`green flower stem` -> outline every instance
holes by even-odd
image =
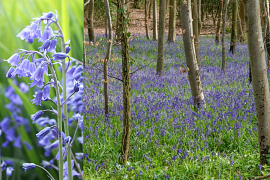
[[[62,69],[63,87],[63,100],[65,100],[67,99],[66,86],[66,72],[65,59],[63,59],[62,62]],[[66,119],[64,119],[64,125],[65,135],[68,136],[69,136],[68,119],[67,104],[65,103],[63,107],[64,107],[64,117],[65,115]],[[73,179],[72,173],[71,158],[71,151],[68,151],[67,157],[68,165],[68,179],[71,180]],[[56,25],[59,30],[59,33],[63,36],[61,37],[62,41],[62,52],[65,53],[66,53],[65,48],[65,42],[63,33],[61,28],[58,22],[55,22]]]
[[[60,132],[58,139],[59,141],[59,173],[59,180],[62,180],[63,178],[63,153],[62,146],[63,148],[62,137],[62,108],[60,99],[59,86],[58,88],[57,78],[54,70],[52,64],[49,64],[49,67],[51,71],[54,81],[55,91],[56,89],[57,101],[57,110],[58,114],[57,116],[58,124],[58,128]]]
[[[1,156],[2,156],[1,152],[1,148],[0,150],[0,180],[2,180],[2,170],[1,165],[2,161]]]

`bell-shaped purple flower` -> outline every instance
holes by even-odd
[[[48,52],[55,52],[55,50],[57,43],[57,39],[52,39],[51,44],[50,42],[50,47],[48,48]]]
[[[6,61],[12,66],[17,66],[20,60],[20,57],[17,53],[13,55],[7,60]]]
[[[42,13],[43,15],[41,18],[51,19],[55,14],[51,12],[47,12],[49,13]]]
[[[23,93],[27,93],[29,90],[28,84],[27,86],[25,83],[21,82],[20,85],[20,89]]]
[[[43,87],[43,82],[45,81],[41,80],[38,81],[34,79],[31,85],[30,86],[30,87],[34,87],[35,85],[40,88]]]
[[[28,150],[32,150],[34,148],[26,141],[23,142],[25,146],[26,146]]]
[[[49,98],[50,92],[50,85],[46,85],[44,88],[43,93],[43,98],[45,99]]]
[[[11,176],[13,171],[14,171],[13,167],[7,167],[6,172],[6,174],[9,178]]]
[[[32,121],[33,119],[33,123],[35,123],[36,120],[43,116],[44,112],[40,110],[39,111],[32,115],[31,116]]]
[[[31,62],[30,65],[30,75],[32,76],[36,70],[36,66],[34,62]]]
[[[12,77],[12,73],[15,71],[14,67],[11,67],[8,71],[6,75],[6,77],[11,78]]]
[[[43,92],[41,91],[37,91],[39,92],[36,92],[34,96],[35,98],[32,100],[30,101],[34,103],[32,104],[40,105],[41,107],[41,102],[43,94]]]
[[[66,54],[68,54],[69,53],[71,49],[70,46],[66,46],[65,49]]]
[[[43,44],[40,48],[39,46],[40,52],[43,52],[49,48],[51,41],[50,43],[50,39],[47,39]]]
[[[44,81],[44,68],[40,66],[39,66],[31,77],[30,80],[36,79],[34,80],[40,81],[40,80]]]
[[[53,149],[58,147],[59,145],[59,140],[57,140],[50,145],[50,149]]]
[[[21,137],[19,136],[15,139],[14,146],[14,147],[21,148],[22,147],[21,142]]]
[[[52,55],[54,61],[55,60],[61,60],[66,58],[69,56],[65,53],[56,53]]]
[[[49,39],[50,39],[51,35],[51,31],[49,26],[48,28],[46,25],[46,27],[41,38],[39,40],[40,42],[44,42]]]
[[[73,87],[74,91],[74,92],[78,92],[79,90],[80,82],[79,82],[75,80],[74,81],[74,89]]]
[[[49,127],[47,127],[45,128],[38,133],[37,132],[36,137],[40,140],[48,134],[51,130],[51,128]]]
[[[23,163],[23,168],[25,172],[28,170],[35,169],[36,167],[37,166],[33,163]]]

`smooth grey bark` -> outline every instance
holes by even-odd
[[[94,0],[90,0],[89,4],[88,5],[88,16],[87,20],[88,24],[88,31],[89,41],[95,42],[93,41],[95,41],[94,30],[93,24],[94,8]]]
[[[192,95],[194,99],[194,107],[197,108],[201,107],[201,105],[205,106],[204,101],[204,96],[200,78],[199,67],[197,61],[194,42],[192,26],[191,4],[191,0],[187,0],[183,2],[182,2],[181,6],[182,20],[182,27],[184,47],[187,66],[188,68],[188,77],[191,89]]]
[[[146,35],[147,40],[149,40],[149,36],[148,25],[148,0],[145,0],[145,21]]]
[[[224,71],[225,71],[226,63],[226,57],[225,52],[226,54],[225,45],[225,41],[226,25],[226,19],[227,11],[227,7],[229,3],[229,0],[225,0],[223,5],[222,20],[222,65],[221,70]]]
[[[113,41],[112,28],[111,17],[110,12],[110,8],[108,0],[104,0],[105,4],[106,12],[106,21],[108,24],[107,23],[109,33],[109,37],[107,50],[105,59],[104,60],[103,68],[104,82],[104,101],[105,119],[109,113],[109,101],[108,84],[108,63],[110,59],[111,55],[111,50]]]
[[[157,7],[156,0],[153,0],[153,41],[156,41],[157,39]]]
[[[170,0],[169,13],[169,26],[168,37],[168,41],[169,43],[173,43],[175,40],[175,35],[176,37],[175,31],[176,15],[176,0]]]
[[[250,57],[251,71],[253,79],[252,83],[254,92],[255,104],[257,121],[258,137],[259,144],[260,148],[260,164],[265,165],[263,164],[268,164],[266,156],[268,153],[270,146],[270,109],[269,90],[269,86],[267,76],[267,70],[265,58],[265,54],[262,33],[260,19],[260,5],[258,0],[244,0],[246,13],[247,21],[248,39],[249,55]]]
[[[220,35],[221,23],[222,16],[223,4],[223,0],[220,0],[220,5],[218,15],[218,19],[216,32],[216,36],[215,40],[216,44],[218,44],[220,39]]]
[[[157,67],[157,74],[160,75],[164,73],[164,60],[165,42],[165,23],[166,5],[166,0],[160,0],[159,17],[159,23],[158,40],[158,50]]]
[[[244,4],[243,0],[239,0],[239,13],[241,21],[241,25],[244,36],[245,39],[246,28],[245,25],[246,24],[245,19],[245,11]]]
[[[236,38],[237,24],[237,20],[238,8],[238,4],[237,0],[233,0],[232,3],[232,22],[231,37],[230,48],[229,52],[232,52],[233,55],[235,50],[236,44]]]
[[[122,139],[121,156],[121,160],[123,164],[126,164],[128,160],[129,156],[130,149],[130,145],[131,123],[131,111],[130,92],[131,88],[130,83],[130,75],[129,71],[130,71],[129,62],[130,56],[129,58],[128,30],[128,11],[126,5],[126,0],[118,0],[119,4],[119,9],[122,11],[119,13],[120,23],[121,40],[121,44],[122,64],[122,73],[123,95],[123,128]]]

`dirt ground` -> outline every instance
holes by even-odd
[[[145,20],[144,9],[134,9],[130,8],[130,22],[129,31],[133,34],[140,34],[145,35],[146,32],[145,27]],[[201,35],[214,34],[215,32],[215,27],[213,23],[213,21],[210,17],[206,17],[204,21],[202,24]],[[105,34],[105,22],[95,22],[94,24],[94,28],[95,34]],[[176,25],[176,35],[181,35],[182,33],[181,24],[179,18],[177,18]],[[153,23],[152,10],[151,13],[151,17],[148,21],[149,27],[149,34],[152,35],[153,31]],[[169,14],[167,11],[166,16],[166,23],[165,25],[166,29],[166,33],[168,33],[169,18]],[[87,34],[88,32],[86,19],[84,22],[84,33]]]

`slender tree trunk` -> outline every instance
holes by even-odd
[[[120,36],[121,30],[121,26],[120,28],[121,24],[121,19],[119,9],[120,11],[120,5],[118,0],[117,2],[117,13],[116,26],[115,41],[118,42],[120,41],[120,38],[121,34]]]
[[[197,59],[199,58],[199,34],[198,19],[198,13],[197,4],[197,0],[192,0],[192,4],[193,4],[192,8],[193,28],[194,42],[195,46],[195,50]]]
[[[120,16],[121,22],[120,20],[121,38],[121,44],[122,50],[121,48],[122,60],[122,72],[123,94],[123,127],[122,142],[122,146],[121,150],[122,160],[123,164],[126,164],[129,156],[130,148],[130,144],[131,122],[131,109],[130,96],[130,92],[131,86],[130,88],[129,59],[129,53],[128,48],[129,50],[128,37],[128,14],[126,4],[126,0],[118,0],[120,9],[123,10],[120,12]]]
[[[188,70],[188,77],[191,89],[192,95],[194,99],[194,105],[197,109],[198,108],[202,105],[204,106],[204,96],[200,78],[199,67],[197,61],[195,50],[194,39],[191,37],[193,37],[191,7],[191,0],[187,0],[183,2],[182,2],[181,6],[183,34],[183,38],[185,53]]]
[[[201,21],[202,23],[201,18],[201,0],[197,0],[198,10],[198,34],[200,35],[201,30],[202,26],[202,25]]]
[[[236,44],[236,39],[237,23],[237,18],[238,4],[237,0],[233,0],[232,7],[233,5],[232,20],[232,28],[231,35],[230,50],[229,52],[232,52],[233,55],[235,50]]]
[[[156,0],[153,0],[153,41],[156,41],[157,39],[157,7]]]
[[[222,16],[223,4],[223,0],[220,0],[220,3],[218,15],[218,19],[216,33],[216,39],[215,40],[217,45],[219,43],[220,37],[221,22]]]
[[[237,13],[237,32],[238,38],[240,42],[244,42],[244,34],[242,28],[241,21],[239,13]]]
[[[157,67],[157,74],[160,75],[164,73],[164,60],[165,42],[165,23],[166,5],[166,0],[160,0],[159,17],[159,23],[158,40],[158,50]]]
[[[175,40],[175,30],[176,14],[176,0],[170,0],[169,15],[169,25],[168,40],[169,43],[173,43]]]
[[[94,8],[94,0],[90,0],[90,2],[88,6],[89,10],[88,8],[88,19],[87,17],[88,25],[88,31],[89,41],[95,42],[93,41],[95,41],[94,30],[93,24]]]
[[[201,22],[204,22],[205,12],[205,0],[201,0]]]
[[[146,35],[147,40],[149,40],[148,24],[148,13],[147,15],[148,11],[148,0],[145,0],[145,21]]]
[[[267,76],[267,72],[264,47],[262,39],[262,33],[260,21],[260,6],[258,0],[244,0],[246,11],[246,15],[248,20],[247,23],[248,35],[249,57],[250,55],[251,70],[253,81],[252,81],[255,99],[255,104],[257,121],[258,137],[260,148],[260,164],[264,165],[265,164],[269,164],[267,161],[266,155],[269,154],[270,142],[270,109],[269,90],[269,86]]]
[[[226,57],[225,52],[226,54],[225,45],[225,41],[226,25],[226,19],[227,11],[227,7],[229,3],[229,0],[225,0],[224,2],[223,9],[222,29],[222,65],[221,70],[224,71],[225,71],[226,61]]]
[[[113,41],[112,30],[112,25],[111,21],[110,8],[108,0],[104,0],[105,4],[106,12],[106,22],[108,22],[109,38],[108,42],[108,46],[106,56],[104,60],[103,68],[104,76],[104,96],[105,104],[104,108],[105,112],[105,119],[109,113],[109,103],[108,86],[108,63],[110,59],[111,54],[111,50]]]
[[[107,39],[108,36],[107,27],[108,21],[107,23],[107,18],[105,18],[105,36]]]
[[[151,19],[151,13],[152,5],[152,1],[150,0],[147,1],[149,2],[148,9],[148,19]]]
[[[240,8],[239,9],[239,13],[241,21],[241,25],[244,37],[244,41],[245,39],[246,30],[245,23],[246,25],[245,18],[245,11],[244,4],[243,0],[239,0],[239,4]]]

